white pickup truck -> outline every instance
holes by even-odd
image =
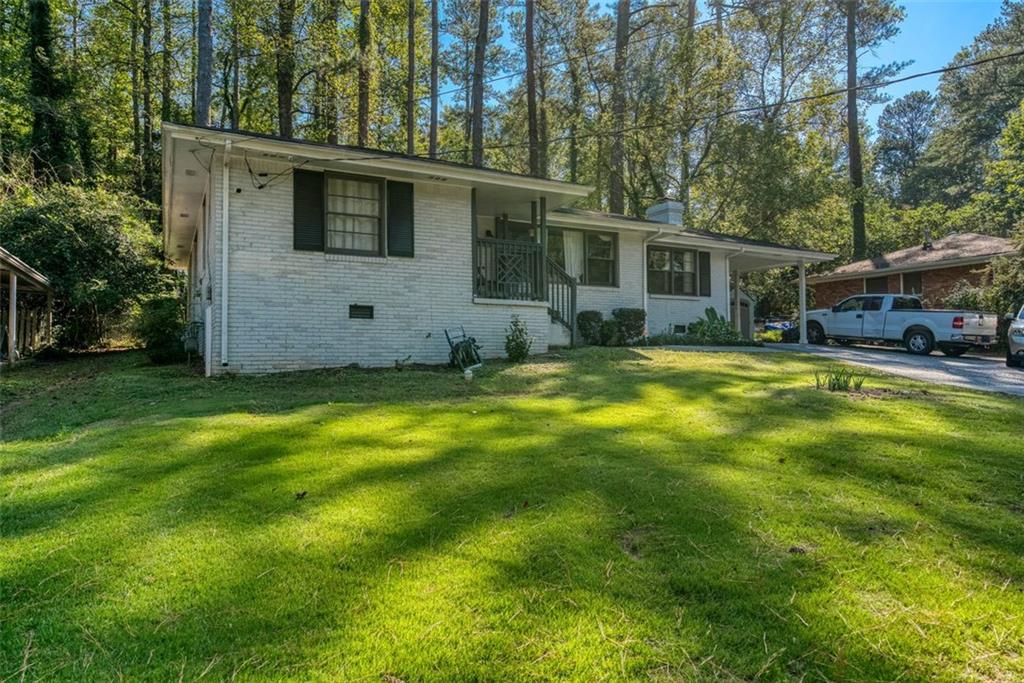
[[[902,343],[909,353],[926,356],[935,348],[950,356],[959,356],[974,346],[986,347],[996,342],[998,318],[997,314],[957,310],[926,310],[918,297],[903,295],[878,295],[866,294],[849,297],[831,308],[808,311],[807,335],[810,343],[821,344],[830,339],[844,345],[859,341]]]

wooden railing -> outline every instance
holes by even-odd
[[[544,256],[541,245],[533,242],[487,238],[476,238],[474,249],[475,295],[481,298],[544,301]]]
[[[549,257],[546,264],[546,276],[549,312],[553,321],[566,327],[570,333],[570,341],[571,345],[576,345],[577,280],[569,274]]]

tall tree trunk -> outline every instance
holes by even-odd
[[[612,129],[610,145],[609,182],[609,211],[613,213],[624,213],[624,147],[622,130],[624,126],[625,114],[625,74],[629,32],[630,0],[618,0],[616,16],[616,31],[614,51],[612,94]]]
[[[437,154],[438,122],[438,114],[439,46],[439,14],[438,10],[439,0],[431,0],[431,54],[430,77],[430,119],[428,151],[430,157],[435,158]]]
[[[581,81],[577,66],[574,62],[570,62],[569,67],[571,107],[569,123],[569,168],[570,182],[577,183],[579,176],[579,145],[577,138],[582,107],[582,98],[583,94]]]
[[[154,137],[153,114],[153,49],[152,45],[153,25],[153,0],[142,0],[143,4],[142,29],[142,108],[141,112],[143,128],[142,171],[141,187],[147,194],[154,185]]]
[[[406,133],[406,153],[411,156],[415,153],[415,82],[416,78],[415,47],[416,0],[407,0],[407,46],[406,119],[405,123]]]
[[[683,225],[689,224],[689,216],[691,192],[691,135],[693,127],[689,114],[691,90],[693,83],[695,66],[694,62],[696,57],[694,48],[696,9],[696,0],[688,0],[687,5],[686,27],[684,53],[684,68],[681,77],[682,103],[684,111],[684,124],[680,131],[680,172],[679,179],[680,185],[678,198],[682,206]]]
[[[141,94],[139,64],[139,17],[138,0],[136,0],[131,4],[132,15],[130,26],[131,35],[129,57],[129,63],[131,90],[132,126],[132,145],[134,162],[139,164],[142,154]]]
[[[283,137],[290,139],[293,135],[293,125],[292,118],[295,69],[294,32],[295,0],[278,0],[278,39],[276,53],[277,83],[278,125],[279,134]]]
[[[537,90],[538,163],[539,171],[538,175],[547,178],[549,173],[548,154],[548,123],[547,100],[547,74],[544,63],[547,55],[547,34],[544,29],[543,14],[543,4],[538,4],[538,13],[541,29],[538,35],[538,44],[537,57],[535,63]]]
[[[327,132],[326,137],[328,143],[338,144],[338,130],[339,126],[338,115],[337,71],[339,67],[336,58],[336,53],[340,40],[338,29],[340,10],[340,0],[329,0],[325,20],[327,29],[326,34],[331,42],[330,55],[326,69],[326,73],[321,74],[321,89],[323,100],[322,118]]]
[[[172,17],[170,0],[161,0],[161,7],[162,11],[161,18],[163,33],[161,60],[161,119],[168,122],[172,116],[171,100],[172,94],[171,75],[172,35]]]
[[[489,0],[479,0],[479,15],[474,56],[474,64],[472,88],[472,164],[476,166],[483,166],[483,142],[484,66],[488,39],[489,5]]]
[[[471,86],[472,78],[472,47],[467,41],[463,57],[463,81],[466,85],[464,89],[464,103],[463,138],[465,150],[463,154],[463,162],[468,163],[471,159],[471,153],[469,149],[471,145],[473,116],[472,115],[473,90]]]
[[[231,44],[232,59],[231,88],[231,98],[232,104],[230,125],[232,129],[239,129],[241,125],[241,99],[240,76],[241,48],[239,32],[237,19],[233,19],[232,23]]]
[[[525,36],[526,78],[527,111],[528,115],[528,139],[529,173],[534,176],[540,175],[540,166],[538,156],[538,138],[536,68],[536,51],[534,41],[535,19],[535,0],[526,0],[525,11],[525,24],[524,28]]]
[[[358,24],[358,46],[359,50],[357,123],[358,129],[358,144],[363,147],[368,146],[369,136],[369,116],[371,44],[372,40],[371,15],[371,0],[360,0],[360,12]]]
[[[865,207],[863,193],[863,173],[859,131],[857,99],[857,37],[856,24],[858,5],[858,0],[847,0],[846,5],[847,80],[847,112],[849,175],[851,183],[852,196],[853,259],[858,260],[865,258],[867,249],[866,240]]]
[[[195,93],[194,120],[197,125],[204,126],[210,125],[210,110],[212,95],[213,52],[212,25],[212,0],[197,0],[196,61],[196,80]]]

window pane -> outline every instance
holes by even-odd
[[[587,253],[588,257],[609,259],[613,259],[613,242],[610,236],[588,233],[587,236]]]
[[[865,289],[867,293],[880,294],[888,293],[888,281],[887,277],[874,277],[865,279]]]
[[[691,251],[683,251],[681,252],[673,252],[673,270],[677,272],[696,273],[695,253]]]
[[[374,181],[365,181],[356,179],[348,178],[329,177],[328,186],[328,193],[332,195],[338,195],[357,198],[375,199],[379,199],[380,195],[380,184]]]
[[[671,293],[670,282],[670,253],[667,251],[650,249],[648,252],[648,292],[655,294],[667,294]]]
[[[348,197],[328,195],[328,212],[335,213],[356,214],[370,216],[380,216],[380,201],[375,199],[361,199]]]
[[[550,229],[548,235],[548,242],[547,246],[548,252],[548,256],[557,264],[565,270],[565,256],[563,234],[561,230]]]
[[[588,259],[587,268],[587,284],[594,285],[607,285],[614,284],[613,271],[614,262],[609,260],[599,259]]]
[[[681,272],[675,271],[673,274],[673,293],[679,295],[696,295],[696,274],[692,272]]]
[[[381,246],[380,232],[381,228],[382,205],[381,188],[378,182],[349,178],[329,176],[327,198],[327,247],[334,250],[355,251],[379,253]]]

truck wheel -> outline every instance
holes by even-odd
[[[929,355],[934,347],[934,339],[931,333],[927,329],[921,328],[912,328],[905,333],[904,340],[904,346],[909,353],[916,355]]]
[[[963,355],[968,351],[968,347],[958,346],[941,346],[940,350],[944,355],[952,357],[959,357]]]
[[[807,338],[809,343],[817,345],[825,344],[826,340],[825,334],[823,328],[819,323],[813,321],[807,324]]]

